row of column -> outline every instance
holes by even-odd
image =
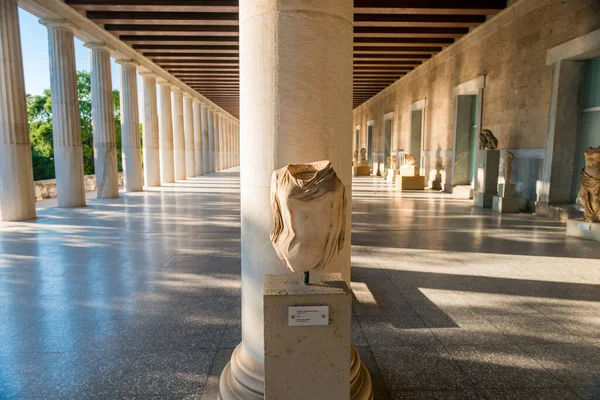
[[[117,60],[121,67],[121,92],[120,98],[123,166],[126,191],[139,191],[146,187],[157,186],[233,167],[239,165],[239,125],[231,116],[213,108],[165,81],[160,81],[148,71],[140,71],[143,80],[142,141],[139,132],[137,66],[132,60]],[[17,0],[0,1],[0,220],[11,221],[32,219],[36,217],[33,173],[22,60]],[[78,100],[73,28],[63,20],[41,21],[48,29],[55,169],[58,207],[77,207],[85,205],[85,193],[82,143]],[[117,155],[110,60],[110,50],[102,43],[87,43],[91,56],[90,67],[95,172],[98,198],[118,198],[118,178]]]

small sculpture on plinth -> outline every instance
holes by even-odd
[[[515,158],[515,154],[511,152],[506,150],[504,158],[505,162],[505,170],[504,177],[506,185],[511,183],[512,171],[513,162]]]
[[[353,160],[353,166],[358,166],[358,150],[356,150],[354,151]]]
[[[290,165],[273,172],[270,197],[274,218],[274,225],[269,237],[279,257],[292,272],[305,272],[305,283],[308,283],[308,273],[313,270],[327,269],[344,246],[345,239],[347,202],[344,185],[335,172],[330,161],[320,161],[313,163]]]
[[[584,218],[586,222],[593,223],[600,222],[600,147],[594,148],[590,147],[584,151],[585,165],[581,173],[581,185],[579,193],[579,197],[584,208]]]
[[[497,139],[489,129],[483,129],[479,136],[479,140],[480,150],[496,150],[498,147],[498,141]]]
[[[407,165],[416,165],[416,157],[409,154],[406,154],[404,160],[404,164]]]
[[[393,154],[392,159],[390,166],[390,169],[394,170],[398,169],[397,160],[397,156]]]
[[[360,166],[368,166],[368,163],[366,153],[367,153],[365,148],[361,148],[360,153]]]

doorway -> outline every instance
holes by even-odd
[[[371,168],[371,173],[373,173],[373,139],[372,141],[373,135],[373,127],[374,121],[369,121],[367,127],[367,158],[368,164]]]
[[[471,185],[472,187],[476,168],[476,159],[479,127],[478,126],[478,95],[461,95],[456,97],[455,136],[453,170],[453,185]]]
[[[386,171],[390,166],[392,147],[392,139],[393,117],[393,112],[385,115],[384,118],[384,158],[383,163],[384,169],[382,172],[383,175],[385,175]]]
[[[354,150],[360,152],[360,127],[358,124],[355,129],[355,135],[354,146]]]
[[[575,173],[573,189],[573,202],[577,201],[581,183],[580,175],[585,164],[584,151],[589,147],[596,147],[600,146],[600,58],[596,58],[585,61],[584,72],[582,106],[579,126],[578,143],[576,153]]]

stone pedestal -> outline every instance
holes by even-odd
[[[477,157],[477,171],[475,192],[473,194],[473,205],[482,208],[491,208],[493,204],[493,198],[497,193],[497,186],[499,170],[499,164],[500,154],[499,150],[478,150]]]
[[[389,168],[386,170],[386,174],[385,179],[388,181],[393,182],[395,181],[395,177],[400,174],[400,171],[397,169],[393,169]]]
[[[568,219],[567,224],[566,235],[595,241],[600,241],[600,223],[591,223],[587,222],[582,218],[578,218],[574,219]]]
[[[499,184],[498,196],[493,196],[493,202],[492,207],[493,211],[503,213],[518,213],[520,210],[520,201],[516,196],[516,184],[506,183],[508,184]]]
[[[462,199],[472,199],[473,197],[473,188],[469,185],[457,185],[452,188],[452,196],[453,198]]]
[[[395,185],[396,189],[401,190],[424,190],[425,186],[425,176],[404,176],[400,175],[396,177]]]
[[[303,274],[265,275],[264,302],[265,381],[265,399],[303,400],[308,399],[350,399],[351,339],[350,335],[351,317],[351,292],[341,274],[322,274],[312,273],[310,285],[303,284]],[[307,319],[317,311],[313,306],[324,306],[328,308],[328,315],[319,312],[314,315],[314,321],[304,322],[297,318],[290,318],[289,307],[306,306]]]
[[[359,166],[357,167],[353,167],[353,172],[355,176],[370,176],[370,167],[368,166]]]
[[[405,176],[419,176],[420,172],[420,170],[418,166],[412,165],[401,165],[399,171],[400,171],[400,175]]]

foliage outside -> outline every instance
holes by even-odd
[[[52,105],[50,89],[46,89],[42,95],[27,95],[29,129],[32,148],[32,155],[34,180],[55,179],[54,163],[54,149],[52,123]],[[86,71],[77,71],[77,84],[81,127],[84,167],[85,175],[94,174],[93,133],[92,123],[91,90],[90,74]],[[113,100],[115,119],[117,154],[118,170],[122,172],[121,132],[120,111],[120,94],[118,90],[113,90]]]

